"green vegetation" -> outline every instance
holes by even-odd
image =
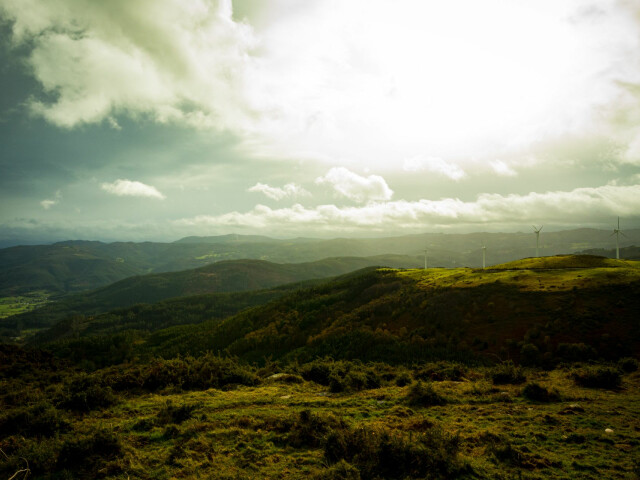
[[[50,294],[45,291],[35,291],[30,293],[18,296],[0,297],[0,319],[19,314],[29,312],[46,304],[49,300]]]
[[[465,381],[416,382],[400,388],[395,381],[406,373],[416,376],[435,365],[394,366],[318,359],[309,364],[267,364],[261,368],[214,355],[109,367],[86,375],[44,353],[6,346],[0,348],[0,379],[6,387],[0,395],[0,447],[5,456],[0,460],[0,473],[8,478],[19,470],[29,468],[31,478],[179,478],[200,477],[220,479],[308,478],[471,479],[521,478],[569,479],[632,478],[637,467],[632,452],[640,442],[640,435],[632,420],[640,415],[640,373],[623,374],[618,390],[580,387],[573,382],[571,367],[551,370],[528,369],[529,382],[524,388],[514,385],[491,386],[492,368],[465,366]],[[367,388],[332,392],[326,376],[345,369],[356,376],[378,371],[378,384]],[[76,402],[81,391],[91,391],[92,400]],[[460,365],[439,362],[439,369],[455,371]],[[552,398],[539,398],[540,392],[552,393]]]
[[[633,421],[640,416],[640,374],[637,354],[640,350],[640,286],[636,263],[563,257],[500,266],[492,271],[364,269],[332,280],[252,292],[203,295],[126,308],[98,315],[70,316],[33,338],[35,349],[0,343],[0,474],[8,478],[20,471],[34,478],[205,478],[228,479],[296,478],[327,479],[507,479],[633,478],[637,474],[640,434]]]
[[[66,317],[81,315],[93,315],[124,307],[145,303],[153,303],[173,298],[216,293],[242,292],[273,288],[281,285],[332,277],[370,266],[390,265],[414,262],[407,257],[391,256],[381,256],[372,258],[347,257],[337,258],[328,258],[320,261],[295,264],[279,264],[258,260],[243,260],[223,261],[195,269],[176,272],[157,273],[130,277],[93,291],[66,296],[39,309],[5,321],[4,325],[11,327],[19,322],[27,327],[38,328],[47,327]]]

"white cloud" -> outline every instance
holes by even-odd
[[[278,201],[287,198],[293,198],[301,196],[310,196],[309,192],[300,186],[293,183],[288,183],[281,188],[279,187],[274,187],[258,182],[246,191],[262,193],[269,198]]]
[[[53,206],[57,205],[62,198],[62,193],[59,189],[55,194],[55,198],[53,199],[46,199],[41,201],[40,203],[42,207],[46,210],[50,209]]]
[[[320,185],[329,185],[336,193],[359,203],[374,201],[387,200],[391,199],[393,192],[382,177],[377,175],[370,175],[366,177],[361,176],[343,167],[332,167],[326,175],[317,178],[316,183]]]
[[[135,117],[144,114],[159,122],[176,121],[194,125],[241,130],[247,103],[237,97],[242,88],[249,49],[255,44],[250,27],[231,20],[231,0],[198,0],[185,3],[179,0],[152,0],[95,2],[91,0],[5,0],[0,7],[0,13],[13,20],[13,39],[18,44],[27,44],[33,47],[28,60],[34,76],[50,95],[46,100],[31,100],[31,110],[57,125],[67,127],[106,120],[114,129],[119,127],[114,115],[127,114]]]
[[[501,160],[494,160],[489,163],[491,167],[495,173],[501,176],[513,177],[518,175],[516,171],[503,161]]]
[[[154,187],[137,181],[132,181],[125,179],[119,179],[111,183],[102,183],[101,188],[107,192],[119,196],[126,196],[145,197],[152,198],[163,199],[166,197]]]
[[[276,228],[286,231],[298,231],[303,228],[327,231],[351,231],[366,230],[377,231],[404,230],[421,231],[428,227],[447,225],[472,226],[491,224],[500,225],[517,225],[524,222],[563,225],[583,225],[620,216],[636,216],[640,208],[640,185],[624,186],[608,185],[594,188],[580,188],[570,191],[562,191],[516,195],[481,194],[475,201],[466,202],[456,198],[447,198],[439,200],[423,200],[411,202],[402,200],[369,204],[357,207],[339,207],[335,205],[321,205],[310,209],[298,204],[289,208],[273,209],[259,204],[252,210],[244,213],[234,212],[216,216],[198,216],[177,221],[176,225],[193,227],[202,225],[223,227]]]
[[[267,20],[253,26],[233,20],[230,0],[155,0],[117,1],[67,0],[1,0],[0,13],[13,28],[13,41],[28,52],[27,64],[47,95],[30,102],[31,110],[57,125],[67,127],[105,121],[117,128],[120,115],[232,131],[256,151],[327,159],[334,164],[339,154],[352,159],[357,168],[368,164],[381,172],[393,154],[407,157],[420,150],[447,158],[493,157],[500,151],[520,148],[548,137],[588,130],[601,123],[603,107],[618,101],[622,82],[638,82],[640,53],[633,2],[601,1],[601,16],[585,15],[583,0],[500,1],[457,0],[450,2],[406,1],[401,9],[384,0],[305,2],[304,7],[292,8],[289,0],[274,0],[262,11]],[[433,171],[458,179],[461,171],[436,163]]]
[[[427,171],[445,176],[454,180],[460,180],[466,175],[465,171],[455,163],[445,161],[444,159],[437,157],[429,157],[420,155],[403,160],[403,169],[408,172],[414,172]]]

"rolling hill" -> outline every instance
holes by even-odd
[[[337,358],[404,363],[433,360],[514,359],[526,364],[541,365],[594,358],[613,359],[637,354],[640,349],[640,324],[636,321],[640,307],[640,263],[585,256],[564,256],[550,259],[527,259],[488,270],[466,268],[417,270],[371,269],[348,274],[335,280],[294,291],[224,319],[217,318],[194,325],[183,325],[118,339],[127,355],[169,357],[188,354],[196,355],[209,351],[226,353],[251,362],[262,362],[265,358],[304,361],[328,355]],[[97,361],[113,340],[104,337],[69,340],[48,345],[59,352],[78,352]]]
[[[0,249],[0,296],[16,295],[41,290],[54,294],[72,293],[94,289],[134,275],[186,270],[225,260],[257,259],[280,263],[298,263],[315,261],[330,257],[396,255],[423,256],[425,248],[429,251],[429,265],[445,267],[463,266],[479,266],[482,258],[481,244],[487,245],[487,264],[501,263],[532,255],[535,249],[535,239],[531,233],[481,233],[459,234],[429,233],[386,238],[278,239],[261,236],[230,235],[211,237],[187,237],[172,243],[145,242],[141,243],[124,242],[106,243],[91,241],[67,241],[50,245],[20,246]],[[610,230],[578,229],[541,233],[541,253],[545,256],[597,248],[611,248],[614,244]],[[640,244],[640,229],[624,231],[623,246]]]
[[[197,295],[208,293],[225,293],[266,289],[285,284],[314,279],[332,277],[369,266],[416,266],[420,261],[410,257],[389,255],[372,257],[346,257],[325,259],[320,261],[296,264],[279,264],[258,260],[242,260],[222,261],[195,269],[176,272],[157,273],[131,277],[92,291],[69,296],[43,306],[35,310],[2,320],[0,324],[14,329],[19,321],[23,328],[48,326],[67,316],[80,315],[93,315],[113,309],[143,303],[152,303],[171,298]]]

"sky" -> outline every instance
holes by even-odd
[[[261,234],[276,237],[367,237],[427,232],[529,231],[534,224],[550,229],[586,227],[613,229],[619,215],[622,228],[640,228],[640,0],[304,0],[0,0],[0,242],[4,244],[71,239],[172,241],[188,235]]]

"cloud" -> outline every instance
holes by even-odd
[[[493,160],[489,164],[495,173],[501,176],[513,177],[518,175],[516,171],[503,161],[501,160]]]
[[[391,199],[393,192],[382,177],[377,175],[370,175],[366,177],[361,176],[343,167],[332,167],[326,175],[316,178],[315,182],[319,185],[328,185],[338,194],[359,203],[374,201],[387,200]]]
[[[438,157],[428,157],[420,155],[403,160],[403,169],[408,172],[414,172],[427,171],[443,175],[454,180],[459,180],[466,175],[465,171],[457,165]]]
[[[56,125],[69,128],[82,124],[106,121],[114,128],[119,128],[114,115],[125,114],[135,117],[144,115],[160,123],[172,121],[198,126],[240,129],[246,103],[238,100],[249,50],[254,43],[251,29],[245,24],[234,22],[231,17],[231,0],[182,2],[178,0],[155,0],[94,2],[90,0],[30,0],[26,1],[5,1],[0,8],[0,14],[13,21],[13,42],[31,49],[27,62],[33,74],[47,93],[47,97],[31,98],[30,109]]]
[[[69,128],[88,123],[106,122],[116,128],[121,116],[228,131],[238,136],[252,152],[323,158],[334,165],[339,154],[380,170],[394,154],[404,158],[417,151],[428,151],[447,158],[496,157],[496,150],[517,149],[550,136],[586,130],[601,122],[603,107],[618,101],[623,83],[638,81],[637,15],[630,14],[635,2],[602,2],[597,16],[585,14],[583,0],[561,0],[536,3],[464,0],[453,2],[407,1],[403,8],[390,8],[388,2],[369,0],[306,2],[302,8],[290,8],[291,1],[275,0],[261,10],[267,20],[251,25],[234,20],[230,0],[168,0],[107,1],[77,0],[2,0],[0,14],[12,30],[12,39],[44,93],[29,101],[30,110],[57,125]],[[462,170],[437,161],[430,170],[458,180]]]
[[[293,183],[288,183],[281,188],[279,187],[272,187],[267,184],[259,183],[251,187],[246,191],[253,192],[257,192],[262,193],[269,198],[278,201],[288,197],[293,198],[300,196],[310,196],[309,192],[300,186]]]
[[[137,181],[132,181],[125,179],[119,179],[111,183],[102,183],[101,188],[107,192],[119,196],[127,196],[144,197],[162,199],[167,198],[154,187]]]
[[[335,205],[322,205],[310,208],[297,204],[288,208],[274,209],[260,204],[247,213],[232,212],[216,216],[200,216],[178,220],[176,224],[181,226],[244,227],[259,229],[280,229],[284,231],[297,231],[303,227],[323,231],[383,231],[398,230],[421,231],[428,227],[451,225],[476,227],[480,225],[517,225],[523,223],[540,223],[566,226],[591,224],[599,221],[604,223],[615,216],[635,217],[640,209],[640,185],[622,186],[607,185],[599,187],[520,195],[480,194],[475,201],[466,202],[456,198],[447,198],[436,200],[373,202],[359,207],[339,207]]]
[[[55,198],[53,199],[46,199],[41,201],[40,203],[42,207],[46,210],[48,210],[53,206],[54,206],[59,203],[59,202],[62,198],[62,193],[59,189],[55,194]]]

